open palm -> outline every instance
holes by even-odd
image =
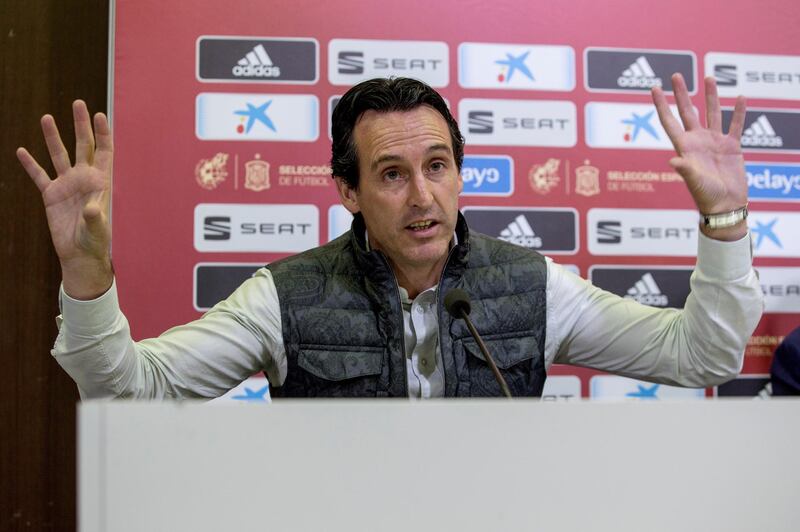
[[[98,112],[94,118],[94,135],[88,111],[84,102],[77,100],[73,105],[76,140],[75,164],[72,165],[52,116],[46,114],[41,121],[43,133],[57,177],[53,180],[25,148],[18,148],[17,156],[28,174],[42,194],[52,240],[62,266],[65,290],[84,296],[96,295],[110,285],[111,269],[109,254],[110,234],[109,215],[110,186],[113,156],[112,136],[106,116]]]
[[[727,212],[740,208],[747,203],[747,186],[744,162],[740,141],[745,118],[745,102],[741,96],[737,100],[728,134],[722,133],[722,119],[715,81],[711,78],[705,79],[706,115],[706,128],[702,125],[692,106],[684,80],[680,74],[674,74],[672,80],[676,103],[684,128],[671,113],[664,94],[660,88],[653,89],[653,98],[661,122],[678,154],[669,162],[684,179],[700,212],[707,214]]]

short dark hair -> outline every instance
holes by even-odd
[[[358,159],[353,134],[356,124],[363,113],[372,110],[381,113],[400,111],[409,111],[424,105],[428,105],[440,113],[448,124],[454,157],[459,173],[463,164],[464,139],[456,122],[443,99],[433,88],[423,82],[414,79],[398,77],[398,78],[376,78],[362,82],[354,86],[344,94],[334,109],[332,116],[332,152],[331,167],[333,176],[343,178],[347,185],[354,189],[358,189],[359,181]]]

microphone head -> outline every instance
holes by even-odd
[[[463,290],[457,288],[453,288],[447,293],[444,299],[444,306],[450,314],[456,318],[462,318],[462,310],[464,315],[468,315],[472,311],[468,294]]]

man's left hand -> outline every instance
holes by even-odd
[[[748,190],[743,156],[740,141],[745,119],[745,100],[741,95],[737,99],[728,134],[723,134],[721,110],[715,80],[710,77],[705,78],[706,118],[706,128],[702,125],[692,105],[683,76],[677,73],[672,75],[672,85],[677,106],[684,128],[672,114],[663,91],[657,87],[652,89],[652,97],[661,122],[677,153],[670,161],[671,166],[683,177],[700,212],[704,214],[728,213],[746,205]],[[734,240],[743,237],[748,229],[744,221],[732,227],[714,230],[701,226],[701,230],[709,237],[724,240]]]

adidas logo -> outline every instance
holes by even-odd
[[[769,147],[783,147],[783,138],[777,135],[767,118],[763,113],[752,123],[750,127],[745,130],[741,139],[742,146]]]
[[[259,44],[243,58],[239,60],[232,70],[233,75],[238,77],[257,78],[274,78],[280,76],[280,68],[273,64],[263,45]]]
[[[522,215],[518,215],[500,234],[499,239],[527,248],[542,248],[542,239],[535,234],[527,219]]]
[[[629,289],[625,298],[636,300],[638,302],[645,305],[665,307],[669,304],[667,296],[663,294],[650,273],[646,273],[640,280],[636,282],[634,286]]]
[[[661,78],[657,77],[650,65],[645,56],[641,56],[627,68],[617,80],[619,87],[641,88],[662,87],[662,82]]]

